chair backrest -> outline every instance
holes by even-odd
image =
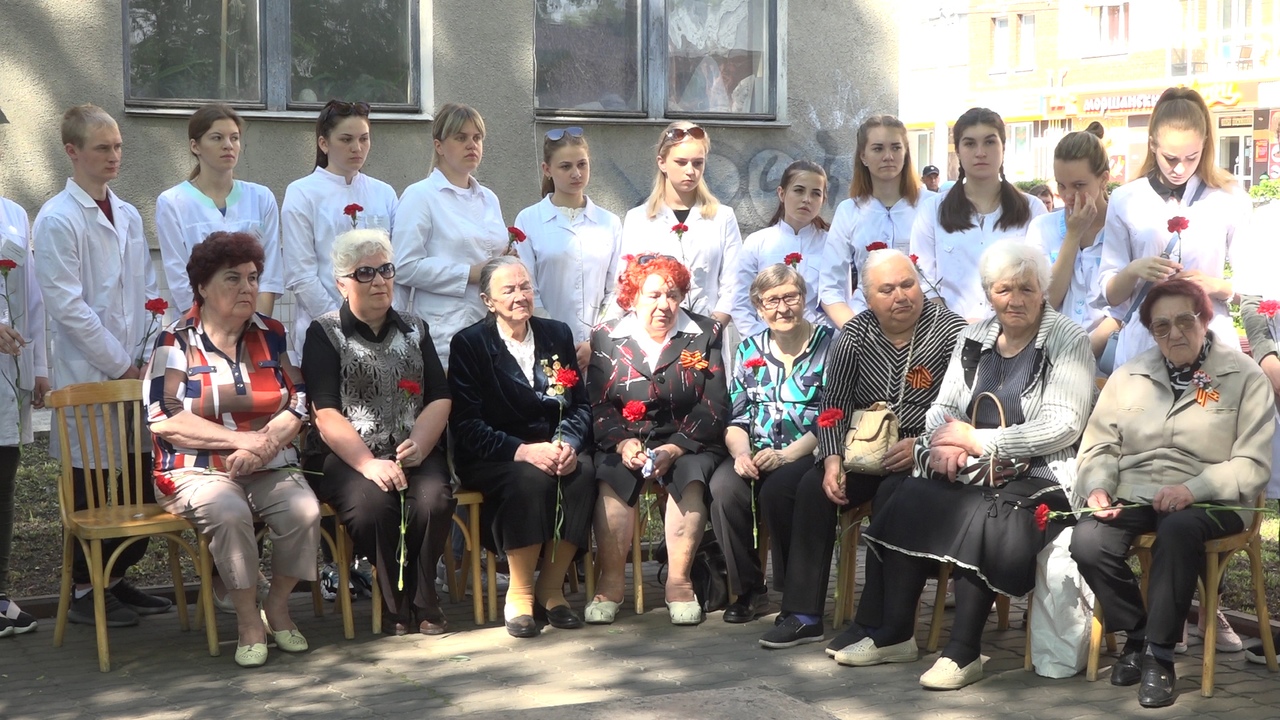
[[[1265,515],[1263,512],[1254,512],[1252,522],[1246,532],[1250,535],[1255,535],[1259,533],[1261,525]],[[1255,507],[1264,508],[1266,503],[1266,492],[1265,489],[1257,496],[1255,503]]]
[[[70,440],[72,424],[80,445],[84,487],[89,509],[113,505],[134,505],[143,502],[143,482],[150,482],[151,468],[142,466],[143,413],[142,380],[115,380],[96,383],[76,384],[52,391],[46,398],[46,405],[55,410],[58,425],[62,464],[59,486],[60,505],[64,514],[72,512],[74,495]],[[125,461],[129,455],[134,455],[132,464]]]

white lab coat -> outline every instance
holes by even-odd
[[[157,279],[137,209],[108,190],[114,218],[114,227],[87,193],[69,178],[64,190],[44,204],[33,225],[37,276],[51,324],[53,350],[51,383],[55,389],[78,383],[103,381],[122,377],[139,358],[148,359],[158,323],[145,308],[146,300],[158,297]],[[72,463],[80,468],[81,456],[75,423],[70,422]],[[52,443],[52,455],[60,456],[57,442]],[[153,329],[152,338],[143,339],[149,327]],[[150,439],[145,437],[142,446],[149,447]]]
[[[342,212],[351,203],[365,208],[357,214],[357,228],[381,228],[390,233],[397,203],[395,190],[388,184],[359,172],[349,185],[345,178],[318,166],[312,173],[291,183],[286,190],[281,212],[281,226],[285,287],[295,294],[295,318],[290,339],[295,362],[300,365],[306,332],[313,318],[338,309],[341,303],[334,275],[331,255],[334,238],[352,228],[351,218]]]
[[[824,265],[825,247],[830,237],[828,231],[821,230],[811,223],[797,233],[785,220],[751,234],[744,240],[738,259],[738,275],[735,285],[736,299],[732,315],[742,337],[752,337],[767,328],[750,299],[750,288],[758,273],[769,266],[784,262],[786,256],[794,252],[800,253],[802,258],[797,269],[805,280],[807,287],[804,309],[804,317],[815,324],[833,325],[819,306],[820,268]]]
[[[393,243],[396,253],[397,306],[406,308],[427,322],[440,360],[447,371],[450,342],[456,333],[481,319],[485,314],[478,285],[467,283],[470,267],[504,254],[510,238],[496,195],[473,178],[466,189],[453,186],[437,168],[428,177],[406,188],[397,206]]]
[[[1196,270],[1214,277],[1223,278],[1225,264],[1229,259],[1235,268],[1242,268],[1251,259],[1237,256],[1235,240],[1245,241],[1253,217],[1249,197],[1237,185],[1227,189],[1206,188],[1197,200],[1189,205],[1200,185],[1199,176],[1193,176],[1187,183],[1182,202],[1163,200],[1144,176],[1115,189],[1109,201],[1105,230],[1107,241],[1103,247],[1096,301],[1100,306],[1106,306],[1105,289],[1107,284],[1134,259],[1161,255],[1169,244],[1168,220],[1176,215],[1185,217],[1189,224],[1171,255],[1188,270]],[[1121,330],[1116,347],[1115,368],[1156,345],[1148,330],[1139,323],[1136,310],[1129,323]],[[1208,326],[1220,340],[1235,348],[1239,347],[1239,339],[1225,302],[1213,300],[1215,316]],[[1114,318],[1123,320],[1140,288],[1130,298],[1109,309]]]
[[[868,308],[862,288],[858,287],[856,273],[868,254],[865,246],[877,242],[883,242],[890,248],[909,255],[912,229],[920,203],[935,194],[923,188],[915,206],[902,197],[890,208],[885,208],[882,203],[873,197],[843,200],[837,207],[827,237],[824,256],[821,264],[819,298],[823,304],[847,303],[856,314]]]
[[[615,275],[626,269],[625,256],[652,253],[672,256],[684,264],[691,274],[690,290],[683,304],[686,309],[705,316],[718,312],[732,316],[739,255],[742,243],[739,227],[733,210],[722,203],[713,217],[709,219],[702,217],[702,204],[697,202],[691,209],[685,224],[689,228],[680,239],[672,230],[677,221],[673,211],[663,203],[654,218],[648,218],[645,204],[632,209],[624,217],[622,249]],[[621,310],[610,308],[610,316],[621,316]]]
[[[0,289],[6,301],[0,308],[0,321],[18,331],[28,343],[16,357],[0,355],[0,439],[0,446],[13,446],[32,441],[31,401],[35,377],[48,377],[45,309],[36,275],[27,212],[14,202],[0,197],[0,258],[13,260],[19,266],[9,272],[7,278],[0,277]]]
[[[1107,316],[1106,310],[1095,303],[1103,246],[1106,233],[1105,227],[1096,236],[1093,244],[1077,251],[1070,283],[1059,311],[1080,325],[1088,332],[1092,332]],[[1056,262],[1066,235],[1065,209],[1060,209],[1035,218],[1028,227],[1027,240],[1029,244],[1040,246],[1046,253],[1051,267]]]
[[[190,181],[185,181],[167,190],[157,198],[155,217],[158,240],[171,304],[179,316],[192,306],[193,299],[186,266],[193,248],[215,232],[248,232],[258,239],[264,250],[263,269],[259,279],[259,292],[283,294],[284,287],[280,241],[280,218],[276,199],[268,187],[235,179],[231,192],[226,201],[226,215],[222,214],[211,199],[194,186]]]
[[[566,214],[552,204],[549,195],[540,202],[523,210],[517,215],[514,225],[527,235],[527,240],[518,250],[532,273],[535,286],[535,307],[543,310],[551,318],[566,323],[572,330],[575,344],[589,341],[592,330],[605,317],[605,299],[614,292],[616,281],[614,270],[621,251],[622,222],[616,215],[601,208],[587,198],[586,205],[571,223]]]
[[[918,256],[918,265],[925,280],[926,297],[940,297],[950,310],[970,320],[988,318],[993,312],[983,290],[978,270],[979,260],[984,251],[998,241],[1006,239],[1026,239],[1027,225],[997,230],[997,224],[1002,215],[1002,207],[985,216],[975,213],[971,219],[973,226],[955,233],[948,232],[940,226],[939,208],[946,195],[938,194],[921,201],[912,231],[910,252]],[[1022,193],[1030,207],[1032,220],[1048,212],[1040,199]]]

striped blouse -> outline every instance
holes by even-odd
[[[958,335],[965,326],[965,319],[940,305],[926,300],[910,344],[901,348],[895,347],[885,336],[874,313],[870,311],[861,312],[845,324],[833,346],[827,362],[823,409],[840,408],[845,416],[833,426],[819,430],[820,458],[843,454],[844,439],[849,427],[849,419],[856,410],[864,409],[876,402],[888,402],[897,413],[903,438],[917,436],[924,430],[926,413],[936,398]]]
[[[734,375],[730,387],[731,415],[730,424],[747,431],[753,451],[765,448],[782,450],[808,433],[817,431],[816,421],[823,395],[823,377],[828,350],[835,333],[829,326],[817,324],[807,346],[793,361],[791,373],[787,374],[785,364],[770,351],[770,330],[766,329],[738,344]]]
[[[144,381],[147,395],[147,423],[156,423],[185,411],[235,431],[258,431],[283,410],[304,419],[308,416],[305,387],[288,357],[284,326],[274,319],[255,313],[236,346],[236,362],[214,346],[203,329],[197,306],[159,335]],[[227,451],[179,447],[153,433],[155,485],[162,495],[170,495],[185,475],[201,474],[208,469],[224,471]],[[266,467],[280,467],[297,464],[296,450],[287,445]]]

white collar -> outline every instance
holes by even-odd
[[[614,339],[621,339],[633,336],[637,333],[647,334],[634,311],[630,311],[624,317],[620,319],[615,327],[610,333],[610,337]],[[684,309],[680,307],[674,329],[677,332],[693,335],[698,335],[702,333],[701,327]]]
[[[469,176],[469,184],[467,188],[460,188],[451,183],[438,168],[434,168],[431,173],[426,179],[427,183],[432,187],[440,191],[451,191],[458,195],[471,195],[476,194],[479,190],[479,183],[473,176]]]
[[[352,187],[359,183],[360,179],[363,175],[362,171],[357,173],[348,184],[346,177],[340,174],[335,173],[328,169],[317,166],[313,172],[313,176],[318,176],[328,183],[342,187]]]
[[[66,182],[65,190],[82,206],[86,208],[92,208],[97,206],[97,202],[72,178],[68,178]],[[118,197],[114,193],[108,185],[106,199],[112,207],[117,207],[121,204]]]
[[[556,222],[560,214],[558,208],[551,201],[551,194],[547,194],[537,205],[541,221],[545,223]],[[590,198],[586,197],[586,204],[581,210],[580,217],[584,217],[594,224],[603,224],[599,215],[600,211],[598,207]]]

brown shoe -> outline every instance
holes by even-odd
[[[384,614],[382,622],[382,630],[383,634],[397,636],[405,636],[408,632],[408,625],[403,618],[388,614]]]
[[[438,608],[431,609],[419,609],[417,615],[420,619],[419,626],[419,632],[424,635],[435,636],[441,635],[448,632],[448,622],[442,611]]]

